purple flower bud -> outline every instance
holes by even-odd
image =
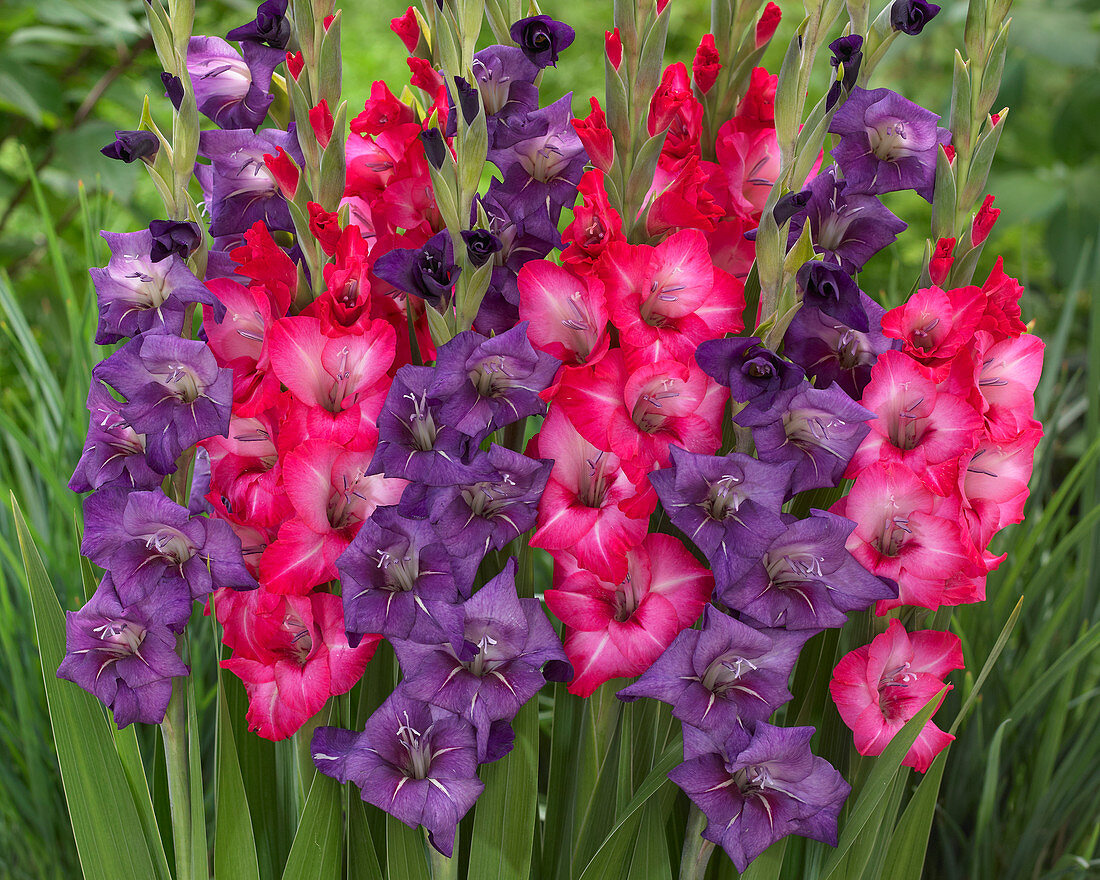
[[[772,211],[774,219],[778,226],[782,226],[789,219],[804,209],[811,195],[811,191],[807,189],[794,193],[787,193],[778,199]]]
[[[868,318],[861,301],[862,293],[852,278],[836,265],[814,259],[804,264],[797,273],[796,281],[803,295],[803,306],[816,309],[839,320],[856,330],[866,332],[869,328]]]
[[[835,81],[830,88],[826,104],[826,110],[831,110],[838,100],[842,92],[849,93],[856,84],[863,56],[862,50],[863,38],[858,33],[838,38],[828,45],[832,53],[829,64],[836,69],[843,67],[843,77]]]
[[[411,827],[422,825],[427,829],[430,843],[441,853],[450,858],[457,826],[485,787],[476,776],[477,752],[474,726],[459,715],[409,697],[403,685],[393,692],[368,720],[361,734],[335,727],[318,727],[310,743],[313,760],[319,771],[344,783],[351,781],[359,787],[362,799]]]
[[[423,145],[426,157],[430,164],[437,170],[441,169],[445,161],[447,148],[441,131],[436,127],[431,127],[420,132],[419,137]]]
[[[107,572],[89,602],[78,612],[66,612],[66,655],[56,673],[59,678],[73,682],[93,695],[112,711],[117,726],[121,729],[136,721],[153,724],[162,722],[171,694],[173,677],[187,675],[189,670],[175,651],[176,637],[165,621],[190,612],[190,596],[183,599],[177,595],[156,593],[138,602],[126,605],[119,600],[111,576]]]
[[[167,72],[161,72],[161,81],[165,88],[165,94],[169,99],[176,111],[179,111],[183,101],[185,93],[183,83],[179,77]]]
[[[449,235],[445,229],[431,238],[420,248],[395,248],[380,256],[374,266],[374,272],[377,277],[389,282],[406,293],[420,297],[437,309],[442,309],[444,300],[449,298],[462,268],[454,264],[452,243]]]
[[[467,247],[467,254],[472,266],[479,267],[486,263],[497,253],[502,249],[502,244],[499,238],[487,230],[481,229],[474,230],[462,230],[461,235]]]
[[[940,11],[941,7],[922,0],[895,0],[891,8],[891,25],[893,29],[912,36],[919,35],[927,23],[933,19]]]
[[[159,140],[153,132],[147,131],[115,131],[115,142],[104,147],[99,151],[106,157],[122,161],[128,164],[138,160],[151,160],[157,154],[160,144]]]
[[[292,30],[291,22],[285,17],[288,5],[287,0],[266,0],[258,5],[255,20],[230,31],[227,35],[228,40],[255,42],[278,49],[285,49],[289,42]]]
[[[202,233],[197,223],[189,221],[152,220],[149,226],[149,231],[152,236],[150,255],[152,262],[157,263],[174,254],[186,260],[198,247],[202,240]]]
[[[769,408],[778,393],[798,386],[804,380],[804,374],[798,366],[780,357],[762,344],[758,337],[734,337],[705,341],[698,346],[695,359],[701,369],[718,383],[730,388],[733,399],[742,403],[751,402],[763,409]]]
[[[510,29],[510,35],[527,58],[540,69],[550,66],[556,66],[559,53],[570,46],[575,38],[575,32],[573,28],[546,15],[537,15],[516,21]]]

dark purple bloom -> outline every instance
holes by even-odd
[[[495,144],[488,157],[503,173],[503,181],[499,189],[509,198],[518,200],[521,215],[541,206],[548,206],[550,217],[555,223],[563,205],[574,203],[576,196],[576,189],[588,158],[581,141],[572,125],[571,92],[556,102],[538,110],[510,117],[497,131]]]
[[[152,237],[150,256],[154,263],[160,262],[174,254],[185,260],[197,249],[202,240],[202,233],[197,223],[189,221],[152,220],[149,226],[149,231]]]
[[[675,446],[670,446],[672,466],[650,473],[649,478],[670,520],[695,543],[711,563],[718,586],[733,582],[760,558],[774,539],[786,529],[780,515],[793,467],[791,463],[769,464],[738,452],[719,457],[689,452]]]
[[[455,81],[458,91],[458,106],[461,110],[465,123],[468,127],[473,123],[481,109],[479,93],[477,88],[462,77],[455,77]],[[448,81],[448,93],[449,111],[444,134],[449,137],[454,137],[457,133],[457,112],[454,99],[449,88],[450,84]]]
[[[285,17],[288,5],[287,0],[266,0],[258,5],[255,20],[234,29],[227,34],[229,40],[257,42],[278,49],[285,49],[289,42],[292,30],[291,22]]]
[[[842,92],[850,93],[856,83],[863,56],[862,50],[863,42],[863,37],[857,34],[840,37],[828,45],[832,53],[829,64],[836,69],[843,67],[843,76],[832,84],[829,91],[826,106],[827,110],[832,109]]]
[[[174,108],[178,111],[182,104],[185,93],[183,83],[179,77],[167,72],[161,72],[161,80],[165,90],[165,96],[168,97]]]
[[[311,755],[319,771],[344,783],[355,782],[364,801],[378,807],[410,827],[421,825],[428,830],[430,843],[443,855],[451,857],[457,824],[475,802],[485,785],[476,777],[477,753],[474,728],[468,721],[454,713],[411,698],[403,686],[394,691],[367,721],[362,734],[336,727],[317,727],[311,742]]]
[[[753,722],[765,720],[780,706],[792,698],[787,683],[800,649],[813,632],[790,632],[780,629],[757,630],[719,611],[712,604],[704,610],[701,629],[685,629],[637,681],[617,694],[628,702],[646,696],[672,705],[674,716],[689,724],[710,731],[721,741],[737,725],[751,727]]]
[[[160,144],[159,140],[153,132],[147,131],[115,131],[115,141],[99,150],[106,157],[122,161],[129,164],[139,159],[150,160],[157,154]]]
[[[190,271],[182,258],[174,255],[156,262],[151,255],[155,240],[148,229],[131,233],[101,232],[110,249],[112,256],[105,267],[89,269],[96,291],[99,314],[96,343],[105,345],[145,333],[178,335],[182,332],[187,304],[196,303],[220,306],[202,282]]]
[[[809,742],[815,732],[813,727],[780,728],[758,721],[752,734],[736,727],[725,742],[688,760],[668,774],[709,820],[702,837],[722,846],[740,873],[772,843],[792,833],[836,846],[838,817],[851,788],[833,766],[810,752]]]
[[[502,249],[502,244],[499,238],[490,231],[482,229],[462,230],[461,235],[467,247],[467,255],[472,265],[476,267],[480,267],[489,261],[498,252]]]
[[[516,274],[505,266],[496,266],[492,271],[488,288],[480,304],[473,326],[477,332],[488,336],[501,335],[517,326],[519,322],[518,297],[518,282]]]
[[[116,400],[101,382],[92,382],[86,404],[90,415],[88,433],[80,459],[68,485],[73,492],[84,492],[109,486],[116,486],[127,490],[156,488],[163,482],[163,475],[151,469],[145,455],[145,436],[132,429],[120,412],[124,404]]]
[[[440,488],[430,494],[430,514],[433,525],[454,557],[469,557],[486,554],[490,549],[501,549],[507,543],[535,526],[539,502],[553,464],[551,460],[533,459],[493,443],[487,453],[481,452],[471,462],[490,474],[479,481]],[[459,582],[460,590],[468,590],[471,584]]]
[[[227,41],[211,36],[192,37],[188,45],[187,66],[199,110],[223,129],[257,129],[266,117],[274,96],[271,92],[271,77],[276,66],[284,60],[285,53],[253,42],[243,42],[243,58]]]
[[[812,193],[808,189],[797,192],[787,193],[778,199],[772,211],[773,217],[776,223],[780,227],[795,215],[804,209]]]
[[[550,66],[555,66],[560,52],[572,44],[575,38],[575,32],[573,28],[546,15],[537,15],[516,21],[510,28],[510,35],[527,58],[540,69]]]
[[[210,231],[214,238],[246,232],[258,221],[263,222],[271,232],[294,229],[289,208],[264,160],[265,155],[276,155],[279,147],[283,148],[300,167],[304,161],[294,130],[287,132],[269,128],[256,133],[246,130],[211,130],[200,133],[199,154],[211,160],[212,172],[203,187],[209,201],[211,220]],[[203,175],[197,175],[202,183]]]
[[[832,155],[845,174],[846,194],[865,193],[876,194],[911,189],[928,201],[932,201],[937,153],[940,144],[949,144],[951,137],[950,131],[936,126],[941,117],[887,89],[866,90],[856,87],[832,120],[828,131],[840,135],[840,141],[832,151]]]
[[[758,455],[762,462],[795,464],[789,489],[789,497],[806,489],[836,486],[856,449],[870,429],[866,422],[876,416],[853,400],[835,384],[826,389],[813,388],[807,381],[801,387],[781,393],[771,410],[764,411],[750,405],[734,417],[735,423],[751,428]]]
[[[546,406],[539,395],[552,381],[560,364],[555,358],[533,348],[527,336],[527,321],[499,335],[488,337],[474,331],[462,332],[439,348],[437,354],[436,377],[428,391],[431,396],[443,401],[440,411],[443,421],[464,433],[479,440],[492,431],[531,415],[546,413]]]
[[[108,572],[87,604],[77,612],[66,612],[66,654],[57,671],[57,677],[72,682],[93,695],[112,711],[117,726],[121,729],[136,721],[154,724],[162,722],[171,694],[173,677],[188,675],[189,670],[175,651],[176,637],[165,621],[190,613],[190,597],[184,599],[174,594],[154,594],[139,602],[124,605],[119,599]]]
[[[941,7],[922,0],[895,0],[891,8],[891,26],[896,30],[909,35],[919,35],[927,23],[933,19],[940,11]]]
[[[111,488],[95,492],[84,501],[85,529],[81,545],[81,554],[111,572],[115,589],[123,603],[134,604],[156,593],[178,593],[188,600],[180,604],[184,616],[160,621],[175,631],[182,631],[190,614],[190,600],[200,598],[219,588],[252,589],[258,586],[243,564],[240,541],[227,521],[194,515],[170,499],[161,490],[128,492]]]
[[[493,741],[500,729],[496,722],[509,722],[548,680],[567,681],[573,674],[559,639],[536,598],[519,599],[514,582],[516,561],[510,558],[504,570],[474,594],[463,606],[465,640],[477,649],[471,659],[460,659],[450,644],[432,646],[397,640],[393,642],[404,676],[403,686],[410,695],[462,715],[476,727],[480,762],[500,757]]]
[[[876,600],[896,597],[896,589],[866,570],[845,548],[845,543],[856,524],[830,512],[812,510],[809,517],[791,522],[786,531],[775,540],[761,559],[737,582],[719,591],[719,598],[726,605],[752,617],[767,626],[816,631],[822,628],[841,627],[847,620],[847,612],[865,610]]]
[[[232,369],[218,367],[215,357],[204,342],[170,336],[146,334],[129,342],[93,369],[93,378],[106,382],[127,399],[120,413],[134,430],[145,434],[147,453],[151,467],[161,473],[173,472],[177,455],[201,439],[227,434],[232,396]]]
[[[831,168],[817,176],[809,185],[812,193],[804,215],[797,215],[792,221],[789,240],[792,245],[798,238],[806,221],[810,223],[811,235],[816,251],[825,253],[825,259],[838,263],[848,274],[855,274],[876,253],[896,240],[897,234],[907,228],[907,224],[895,216],[873,195],[848,192],[846,180],[838,180]]]
[[[428,396],[428,390],[437,373],[433,368],[405,365],[397,371],[378,420],[379,442],[370,469],[370,473],[383,473],[389,477],[399,477],[430,486],[449,486],[486,478],[492,475],[477,466],[464,463],[469,438],[443,422],[439,416],[440,402]]]
[[[374,266],[374,272],[377,277],[390,283],[406,293],[420,297],[438,310],[444,308],[444,300],[449,300],[461,269],[455,264],[451,239],[447,231],[443,230],[432,237],[420,248],[395,248],[380,256]]]
[[[377,633],[389,638],[405,639],[433,644],[456,640],[459,648],[462,644],[462,614],[448,551],[428,521],[400,516],[395,507],[378,507],[365,523],[336,563],[340,572],[346,629],[353,647],[364,633]]]
[[[732,398],[740,403],[752,402],[759,408],[768,409],[779,392],[796,387],[804,380],[803,371],[795,364],[780,357],[762,344],[758,337],[732,337],[701,342],[696,352],[696,362],[703,371],[720,384],[730,388]]]
[[[836,265],[813,259],[804,264],[798,271],[796,280],[802,295],[803,306],[816,309],[843,322],[848,326],[861,332],[866,332],[869,328],[868,316],[862,305],[862,294],[853,278]]]
[[[817,387],[824,388],[836,382],[853,399],[861,399],[863,391],[870,380],[871,368],[883,352],[901,345],[898,341],[885,337],[881,332],[881,321],[885,311],[873,300],[861,292],[860,299],[864,312],[868,317],[869,328],[866,333],[860,332],[816,309],[803,308],[798,311],[788,328],[784,340],[784,354],[802,367]]]
[[[422,131],[419,135],[427,160],[437,170],[442,169],[447,153],[447,148],[443,138],[443,134],[438,127],[431,127]]]

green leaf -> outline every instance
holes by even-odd
[[[384,880],[378,859],[377,852],[366,818],[365,806],[358,793],[351,785],[344,789],[349,799],[348,810],[348,869],[347,874],[348,880]]]
[[[643,807],[659,792],[664,791],[670,803],[675,791],[666,775],[683,760],[683,745],[679,737],[666,748],[630,802],[618,817],[611,832],[600,846],[581,874],[579,880],[600,880],[612,875],[629,862],[632,847],[636,842],[643,813]],[[668,812],[666,803],[661,813]]]
[[[343,828],[341,794],[341,787],[339,783],[321,773],[315,773],[283,875],[283,880],[331,880],[337,876],[342,864],[342,842]],[[403,875],[390,873],[395,878]]]
[[[741,876],[742,880],[778,880],[781,872],[789,838],[784,837],[772,845],[753,861]]]
[[[51,724],[74,835],[85,880],[115,880],[119,877],[167,877],[168,869],[161,852],[159,860],[154,857],[144,836],[142,815],[127,782],[127,773],[116,751],[113,738],[99,701],[72,684],[57,679],[54,672],[65,655],[65,619],[18,504],[12,495],[14,519],[30,592]]]
[[[205,813],[205,806],[201,760],[201,734],[196,703],[195,688],[189,686],[187,709],[187,735],[190,793],[192,868],[194,880],[209,880],[208,852]]]
[[[893,833],[884,862],[889,868],[891,880],[920,880],[926,855],[929,834],[949,749],[949,745],[938,754],[930,768],[916,789]]]
[[[214,856],[214,876],[244,880],[259,880],[259,870],[252,821],[237,753],[228,704],[219,672],[218,679],[216,793]]]
[[[881,755],[873,759],[872,768],[847,819],[844,823],[837,847],[830,853],[821,871],[820,880],[827,880],[835,874],[848,851],[863,833],[865,827],[890,789],[892,782],[909,750],[919,734],[936,709],[947,690],[946,685],[909,721],[894,736]]]
[[[513,751],[502,759],[485,766],[480,774],[486,788],[477,802],[472,834],[468,880],[525,880],[530,876],[533,836],[537,806],[538,756],[538,700],[530,700],[520,711],[513,724],[516,736]]]
[[[391,880],[429,880],[424,839],[419,829],[412,829],[387,814],[386,819],[387,858],[387,877]]]

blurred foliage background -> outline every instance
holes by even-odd
[[[972,667],[979,668],[1021,592],[1028,600],[1016,632],[951,756],[926,877],[1100,877],[1100,672],[1096,660],[1100,542],[1096,442],[1100,421],[1100,319],[1095,308],[1100,199],[1100,0],[1016,0],[1001,97],[994,106],[1012,108],[989,185],[1002,212],[976,276],[981,280],[998,253],[1027,288],[1022,311],[1049,345],[1038,410],[1048,433],[1039,452],[1028,522],[1001,538],[1014,557],[989,581],[990,603],[960,611],[954,619]],[[95,232],[139,230],[160,213],[158,200],[141,168],[110,161],[98,153],[118,129],[134,129],[146,94],[157,119],[168,117],[141,0],[0,0],[0,383],[0,487],[17,492],[65,608],[78,607],[84,592],[76,546],[77,500],[65,487],[82,445],[94,318],[87,267],[104,264],[107,251]],[[55,762],[22,574],[5,497],[0,510],[0,877],[15,880],[80,876]],[[961,44],[966,2],[943,0],[944,10],[919,38],[900,38],[871,85],[890,87],[946,117],[954,49]],[[355,113],[377,78],[399,93],[408,76],[402,45],[388,30],[388,20],[404,11],[406,0],[374,0],[344,9],[344,91]],[[589,96],[603,91],[603,32],[610,27],[611,2],[544,0],[542,10],[575,26],[578,40],[542,82],[550,99],[572,88],[576,113],[587,115]],[[871,264],[860,283],[889,306],[907,296],[923,255],[928,205],[895,193],[890,208],[911,222],[910,234]],[[674,0],[666,61],[690,64],[698,38],[710,28],[707,0]],[[199,2],[196,33],[222,34],[253,17],[255,4],[234,0]],[[782,1],[785,18],[764,63],[773,72],[802,11],[801,4]],[[821,66],[814,89],[826,88],[827,67]]]

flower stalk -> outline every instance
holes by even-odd
[[[701,880],[705,875],[707,866],[715,848],[715,844],[701,837],[707,823],[706,815],[692,803],[689,814],[686,828],[679,876],[681,880]]]
[[[190,686],[189,678],[177,678],[174,682],[171,698],[163,721],[160,726],[165,752],[171,818],[172,836],[177,878],[189,878],[193,877],[192,814],[190,768],[187,721],[187,708]],[[180,650],[185,646],[186,636],[181,635],[178,642]]]

